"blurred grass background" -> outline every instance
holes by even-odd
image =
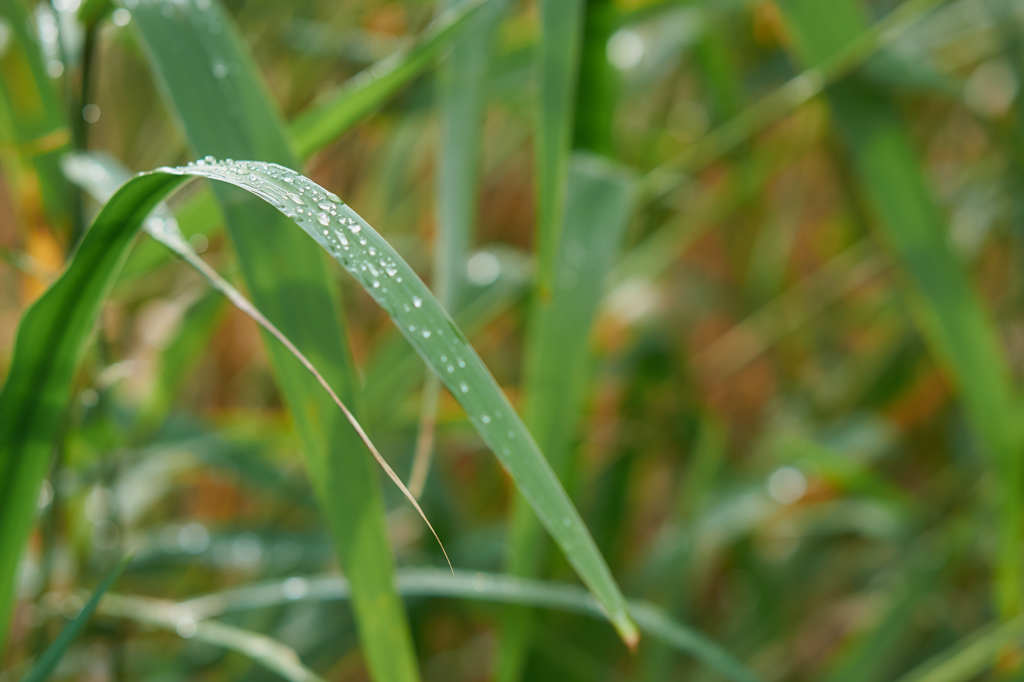
[[[1022,679],[1023,408],[1018,394],[1024,354],[1021,263],[1024,209],[1024,5],[1017,0],[729,0],[490,1],[398,90],[304,147],[311,113],[358,73],[430,34],[452,1],[306,0],[293,3],[223,2],[312,178],[343,198],[381,232],[441,296],[550,456],[623,590],[710,637],[766,680]],[[337,570],[335,542],[302,463],[304,453],[255,325],[207,290],[199,277],[151,243],[140,242],[105,307],[60,432],[25,556],[0,676],[18,680],[56,636],[79,595],[97,586],[129,548],[135,551],[113,591],[172,602],[271,579],[301,598],[307,577]],[[0,2],[0,162],[0,371],[6,373],[18,319],[62,266],[96,206],[63,179],[56,157],[67,149],[103,151],[135,171],[194,158],[132,10],[99,2]],[[403,477],[413,470],[414,453],[433,452],[421,497],[457,568],[573,582],[569,564],[549,550],[455,400],[432,384],[381,309],[334,268],[365,424]],[[484,604],[423,593],[404,599],[419,677],[429,680],[713,680],[719,674],[647,636],[632,655],[605,622],[561,612]],[[102,604],[57,668],[58,679],[276,679],[248,657],[211,644],[164,602]],[[368,680],[374,665],[347,606],[312,597],[227,609],[220,621],[284,644],[326,680]],[[197,251],[238,282],[243,268],[215,208],[198,185],[174,203]],[[396,569],[444,565],[437,547],[395,489],[380,487]],[[21,46],[21,25],[30,28],[41,49],[36,63]],[[238,94],[226,89],[205,103],[214,110]],[[40,96],[44,76],[58,97]]]

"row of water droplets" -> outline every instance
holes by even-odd
[[[184,169],[163,169],[177,173],[184,172],[224,181],[244,188],[258,195],[296,223],[326,249],[351,273],[358,279],[378,304],[386,310],[407,338],[428,358],[440,344],[446,352],[439,356],[442,379],[458,397],[470,393],[466,361],[460,354],[464,342],[454,330],[431,324],[439,317],[426,306],[429,293],[411,270],[378,234],[335,195],[297,172],[278,164],[255,161],[218,160],[210,155],[188,164]],[[471,417],[486,429],[495,420],[486,411],[467,409]],[[515,429],[509,427],[503,435],[510,441],[516,438]],[[496,419],[501,417],[501,408],[495,410]],[[506,445],[502,454],[510,454]]]

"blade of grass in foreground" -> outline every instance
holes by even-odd
[[[565,224],[562,230],[550,293],[533,307],[526,352],[527,358],[524,417],[556,475],[565,483],[573,463],[572,448],[585,394],[589,339],[606,279],[616,259],[630,214],[633,188],[630,177],[610,163],[593,156],[576,155],[571,158]],[[542,571],[550,554],[535,516],[522,499],[517,499],[514,507],[507,562],[510,573],[531,578]],[[498,679],[511,680],[519,678],[529,638],[529,612],[511,611],[507,619]]]
[[[406,487],[369,438],[362,426],[323,376],[306,356],[240,292],[201,259],[181,233],[176,222],[164,206],[159,206],[143,223],[145,232],[198,271],[214,289],[227,298],[236,308],[255,322],[278,342],[310,373],[339,409],[385,473],[413,506],[440,545],[450,569],[452,565],[442,542],[414,496]],[[126,171],[112,160],[99,155],[80,154],[66,158],[64,164],[65,173],[101,201],[109,200],[119,186],[130,179]]]
[[[848,147],[858,177],[880,219],[879,228],[905,270],[913,286],[918,317],[927,340],[956,381],[971,425],[990,459],[999,487],[997,507],[1000,535],[996,574],[996,597],[1003,614],[1018,614],[1022,607],[1021,577],[1024,566],[1020,548],[1022,537],[1022,444],[1019,413],[1010,379],[1011,374],[994,328],[949,242],[947,226],[928,189],[922,170],[893,102],[882,93],[854,78],[835,84],[827,94],[835,119]],[[780,3],[794,39],[794,49],[804,61],[812,64],[826,62],[865,31],[867,23],[860,5],[853,0],[834,0],[825,4],[816,0],[784,0]]]
[[[11,372],[0,396],[0,447],[22,454],[47,450],[50,430],[66,401],[71,377],[88,333],[130,241],[149,211],[188,176],[202,176],[238,186],[264,199],[295,222],[323,248],[335,257],[389,314],[397,326],[463,406],[477,430],[504,465],[624,639],[632,645],[638,636],[619,590],[579,516],[534,441],[485,366],[421,280],[380,235],[334,195],[295,172],[281,166],[259,162],[206,162],[182,168],[168,168],[139,176],[122,187],[100,213],[68,270],[26,314],[19,329]],[[24,536],[31,523],[31,507],[45,468],[37,469],[34,482],[20,475],[16,482],[30,494],[21,494],[22,513],[11,518],[26,518]]]
[[[300,436],[310,478],[332,534],[342,570],[354,584],[354,614],[370,674],[378,680],[412,682],[418,678],[414,649],[403,607],[392,585],[393,564],[380,489],[372,463],[366,458],[346,456],[363,448],[359,437],[311,375],[281,346],[264,334],[276,378]],[[174,2],[139,0],[131,5],[133,22],[167,100],[179,118],[190,145],[200,155],[266,159],[297,166],[286,131],[237,31],[216,0]],[[359,415],[358,383],[339,309],[336,284],[328,272],[321,253],[279,215],[257,199],[232,193],[220,184],[213,189],[238,256],[240,268],[253,303],[313,362],[344,402]]]
[[[433,569],[408,568],[397,570],[396,580],[399,591],[406,597],[440,596],[495,603],[513,604],[565,611],[598,617],[603,617],[602,607],[590,595],[575,586],[520,578],[506,575],[459,571],[453,574]],[[286,580],[261,583],[196,597],[177,604],[182,610],[198,621],[227,613],[275,606],[300,600],[318,601],[349,598],[349,586],[345,580],[336,576],[317,576],[308,578],[293,577]],[[643,601],[629,600],[628,607],[642,631],[678,651],[690,655],[721,675],[737,682],[754,682],[757,676],[716,643],[686,625],[675,622],[654,606]]]
[[[118,578],[126,564],[126,560],[121,560],[107,575],[94,591],[90,598],[75,617],[62,630],[54,642],[50,645],[28,673],[22,678],[22,682],[41,682],[51,675],[74,640],[80,633],[96,609],[102,597]]]

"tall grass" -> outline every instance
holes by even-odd
[[[0,607],[1,677],[138,679],[611,680],[1014,680],[1020,675],[1022,502],[1020,200],[1024,18],[1011,0],[826,1],[400,0],[297,4],[156,0],[0,1]]]

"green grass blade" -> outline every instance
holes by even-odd
[[[21,682],[41,682],[49,678],[70,646],[80,633],[96,609],[101,599],[121,574],[127,562],[123,559],[113,568],[96,588],[89,599],[76,616],[61,631],[58,636],[23,678]]]
[[[202,260],[183,236],[176,222],[165,207],[161,206],[144,223],[144,229],[149,235],[198,271],[215,290],[227,298],[236,308],[255,322],[288,350],[317,381],[344,415],[379,465],[412,505],[437,540],[451,568],[450,560],[439,537],[414,496],[406,487],[372,442],[361,425],[319,371],[303,353],[239,291]],[[108,200],[119,186],[131,178],[126,171],[110,159],[96,154],[67,157],[64,164],[66,174],[83,186],[100,201]],[[186,349],[195,346],[190,334],[184,334]],[[200,338],[204,337],[204,327],[200,327]]]
[[[879,229],[908,275],[916,297],[918,317],[926,339],[955,380],[969,418],[1000,482],[998,513],[1001,526],[996,585],[998,602],[1004,613],[1018,613],[1021,607],[1022,557],[1020,553],[1022,510],[1020,487],[1022,468],[1019,416],[1004,354],[987,314],[948,241],[946,223],[930,193],[912,145],[892,100],[858,80],[850,79],[836,84],[829,92],[829,102],[867,196],[879,217]],[[796,51],[804,61],[813,64],[826,61],[864,33],[867,23],[860,5],[850,0],[821,3],[814,0],[785,0],[780,3],[794,38]]]
[[[213,621],[195,621],[190,611],[172,602],[150,598],[115,594],[109,594],[100,602],[98,614],[105,617],[118,618],[166,630],[187,638],[236,652],[274,672],[290,682],[325,682],[321,678],[303,664],[293,649],[269,637],[233,626]]]
[[[97,315],[143,216],[168,192],[183,180],[169,176],[146,176],[128,185],[118,194],[122,210],[102,212],[73,258],[72,265],[23,315],[12,356],[10,368],[0,396],[0,517],[5,521],[0,526],[0,634],[6,634],[13,603],[16,570],[34,520],[39,487],[50,465],[54,437],[68,402],[74,370],[80,360]]]
[[[438,173],[438,240],[436,246],[434,291],[448,310],[459,310],[463,295],[465,266],[476,220],[476,210],[486,93],[486,78],[497,27],[506,5],[505,0],[491,0],[481,13],[476,15],[454,42],[450,53],[439,70],[440,150]],[[450,14],[467,4],[464,0],[442,0],[443,15]]]
[[[368,424],[372,427],[394,417],[395,396],[407,395],[421,378],[420,371],[422,364],[403,337],[396,335],[381,344],[367,363],[365,371],[366,382],[363,393],[364,407]],[[479,330],[522,299],[527,290],[528,280],[527,268],[518,259],[502,253],[492,254],[499,264],[499,273],[496,279],[464,304],[463,308],[455,314],[456,323],[471,338]]]
[[[620,592],[583,523],[537,446],[485,366],[424,284],[384,239],[338,198],[302,176],[281,166],[259,162],[205,162],[182,168],[164,169],[137,177],[122,187],[101,211],[70,268],[26,314],[19,329],[12,370],[0,396],[0,413],[5,416],[0,446],[21,453],[27,445],[46,448],[49,432],[41,428],[58,418],[76,360],[80,356],[88,330],[130,241],[148,212],[187,176],[202,176],[242,187],[278,208],[343,265],[383,307],[409,341],[461,403],[479,433],[501,461],[626,641],[634,642],[637,636]],[[31,505],[43,473],[39,471],[30,495],[21,497],[23,505]],[[30,513],[9,518],[27,518],[25,534],[30,523]]]
[[[393,561],[388,541],[382,500],[373,465],[365,458],[340,455],[361,450],[361,440],[311,375],[282,347],[268,340],[269,355],[282,393],[296,424],[312,482],[327,518],[343,571],[354,583],[356,620],[370,672],[378,679],[411,681],[418,678],[412,642],[401,604],[392,586]],[[174,3],[146,0],[132,7],[133,20],[160,84],[183,126],[188,141],[198,154],[265,159],[295,164],[286,130],[233,25],[216,2]],[[254,305],[308,356],[347,405],[353,405],[358,415],[357,382],[339,312],[336,287],[317,248],[261,202],[224,193],[223,185],[213,188],[237,253],[244,280]]]
[[[583,21],[583,4],[581,0],[540,0],[541,34],[537,57],[539,92],[536,152],[537,221],[535,247],[538,265],[537,286],[542,297],[554,277],[553,269],[558,247],[566,190],[566,184],[574,114],[575,95]]]
[[[1002,623],[993,623],[957,642],[947,651],[941,653],[899,678],[899,682],[962,682],[975,679],[991,667],[997,656],[1009,646],[1024,640],[1024,617],[1018,617]]]
[[[457,571],[453,574],[429,568],[409,568],[397,570],[396,579],[399,591],[406,597],[444,596],[460,599],[527,606],[578,613],[601,618],[604,614],[601,606],[591,595],[572,585],[527,579],[506,575],[477,572]],[[275,606],[295,602],[296,585],[301,589],[301,599],[312,601],[348,599],[350,587],[345,579],[335,576],[315,576],[284,581],[269,581],[196,597],[180,603],[180,607],[198,620],[215,617],[227,613]],[[653,638],[660,640],[679,652],[690,655],[724,677],[739,682],[753,682],[758,677],[716,643],[686,625],[673,621],[654,606],[638,600],[629,600],[628,605],[640,629]]]
[[[618,169],[596,157],[577,155],[571,160],[565,223],[555,261],[554,276],[549,293],[534,304],[527,343],[524,417],[553,470],[564,483],[571,467],[573,443],[585,393],[589,338],[606,279],[614,263],[631,213],[632,181]],[[507,558],[508,571],[516,575],[532,577],[541,571],[549,554],[536,518],[524,501],[518,498],[514,507]],[[529,637],[530,617],[526,612],[509,613],[499,661],[498,679],[513,680],[520,676]]]
[[[335,91],[327,93],[315,104],[297,117],[289,126],[294,153],[301,158],[305,158],[322,148],[364,117],[378,110],[382,103],[404,85],[430,66],[442,50],[449,46],[465,27],[469,27],[482,6],[501,4],[505,0],[465,0],[441,14],[414,45],[379,62],[355,76]]]

